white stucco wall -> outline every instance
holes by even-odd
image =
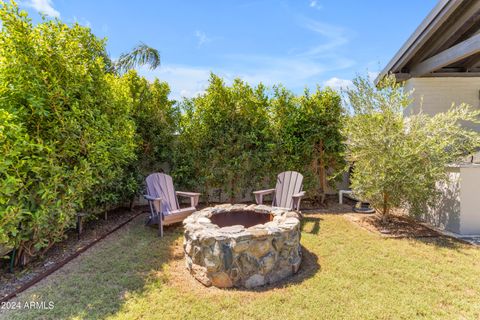
[[[453,103],[457,104],[466,103],[476,108],[480,108],[480,77],[428,77],[424,78],[411,78],[405,82],[405,90],[415,89],[412,97],[415,101],[406,109],[405,114],[418,113],[421,109],[425,113],[431,115],[441,112],[447,111]],[[480,124],[472,126],[480,132]]]
[[[460,233],[468,235],[472,234],[476,235],[480,235],[480,207],[479,203],[480,187],[480,165],[471,165],[460,168],[461,177],[460,208],[461,206],[460,221]]]
[[[447,168],[449,180],[447,183],[438,183],[437,186],[441,196],[436,204],[431,206],[424,216],[424,220],[437,227],[448,231],[462,235],[480,235],[480,208],[479,203],[480,181],[480,165],[472,164],[464,164],[462,165],[452,166]]]

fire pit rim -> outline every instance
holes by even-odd
[[[278,232],[285,230],[294,230],[300,222],[300,216],[297,212],[284,208],[261,205],[229,204],[221,204],[213,207],[208,207],[201,210],[197,211],[185,219],[183,223],[186,231],[190,232],[191,237],[197,234],[204,234],[206,229],[210,232],[210,236],[214,237],[231,236],[237,237],[242,236],[251,236],[255,238]],[[250,211],[265,214],[272,214],[273,220],[263,224],[258,224],[247,228],[241,225],[236,225],[220,227],[211,221],[211,217],[216,214],[230,212],[240,212],[243,211]],[[264,234],[258,232],[259,229],[266,229],[268,233]],[[194,224],[200,224],[202,228],[195,227]]]

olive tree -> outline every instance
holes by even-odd
[[[347,91],[348,96],[353,112],[347,124],[346,131],[348,138],[348,159],[354,163],[354,170],[351,179],[352,189],[357,196],[370,202],[386,221],[392,208],[404,208],[414,215],[419,214],[428,205],[434,202],[438,194],[436,187],[437,182],[446,181],[447,177],[445,166],[454,162],[471,153],[480,146],[480,138],[478,133],[461,125],[463,121],[478,122],[479,112],[464,104],[453,106],[446,112],[432,116],[422,113],[404,116],[405,109],[411,102],[411,92],[407,92],[401,84],[397,83],[392,75],[384,79],[376,87],[367,78],[357,77],[353,82],[355,87]]]

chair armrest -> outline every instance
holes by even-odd
[[[253,193],[255,197],[256,203],[260,205],[263,204],[263,196],[265,195],[274,193],[275,189],[268,189],[264,190],[254,191]]]
[[[300,198],[304,196],[305,196],[305,191],[302,191],[298,193],[292,195],[293,198]]]
[[[293,210],[294,210],[300,213],[300,204],[302,197],[306,196],[305,195],[305,191],[302,191],[292,195],[293,204],[292,205]]]
[[[252,193],[255,195],[264,195],[272,193],[276,190],[274,189],[265,189],[267,190],[263,190],[255,191]]]
[[[156,198],[149,195],[144,195],[144,199],[148,200],[149,201],[161,201],[161,198]]]
[[[190,192],[176,191],[176,195],[178,196],[189,197],[199,196],[202,194],[200,193]]]
[[[149,195],[144,195],[144,199],[148,200],[148,201],[150,208],[150,216],[153,217],[161,213],[161,206],[162,198],[156,198]],[[163,218],[163,215],[162,213],[160,220],[164,219]]]
[[[191,204],[192,207],[196,207],[198,205],[199,197],[202,194],[200,193],[190,192],[176,191],[176,195],[179,196],[186,197],[190,198]]]

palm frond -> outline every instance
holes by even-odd
[[[121,54],[119,58],[115,64],[115,68],[117,72],[122,73],[134,68],[138,66],[142,66],[147,65],[152,70],[156,68],[160,65],[160,53],[155,49],[143,43],[141,43],[133,48],[131,52]]]

